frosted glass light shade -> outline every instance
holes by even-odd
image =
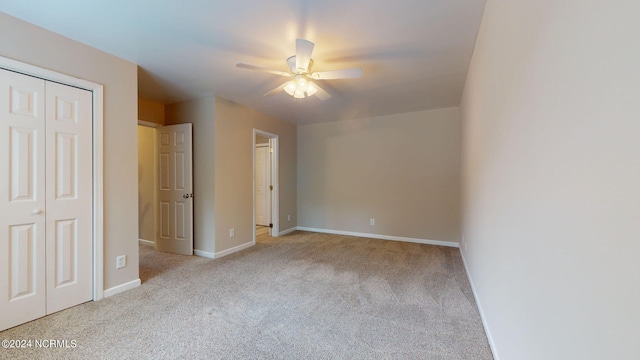
[[[316,94],[318,89],[313,82],[306,78],[302,75],[298,74],[290,81],[284,85],[284,91],[295,98],[300,99]]]
[[[306,92],[308,96],[312,96],[313,95],[317,92],[317,88],[315,86],[312,82],[309,82],[307,88]]]
[[[289,95],[294,96],[295,93],[297,89],[297,86],[295,82],[294,81],[290,81],[285,85],[284,89]]]

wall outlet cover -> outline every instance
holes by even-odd
[[[117,269],[124,268],[126,265],[126,255],[121,255],[116,258],[116,267]]]

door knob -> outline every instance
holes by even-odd
[[[41,213],[43,211],[39,209],[35,209],[31,211],[32,215],[37,215]]]

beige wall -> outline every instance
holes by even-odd
[[[281,121],[222,98],[216,97],[215,167],[216,217],[216,253],[253,241],[253,146],[253,128],[279,135],[279,223],[280,231],[295,227],[296,201],[296,129],[295,125]],[[229,238],[229,228],[235,228],[235,237]],[[290,213],[291,221],[286,220]]]
[[[302,126],[298,127],[298,226],[337,231],[347,231],[427,240],[459,242],[459,117],[457,107],[372,118]],[[373,227],[369,223],[371,217],[377,222]]]
[[[151,101],[146,99],[138,98],[138,119],[143,121],[152,122],[161,125],[165,125],[165,105]]]
[[[214,140],[215,98],[212,96],[174,104],[166,105],[166,125],[185,123],[193,123],[193,171],[194,199],[194,249],[214,253],[215,221],[214,203],[215,199],[214,184]]]
[[[5,35],[0,37],[0,55],[51,70],[104,85],[104,285],[106,289],[138,279],[137,169],[137,158],[131,154],[137,154],[137,69],[136,65],[4,14],[0,12],[0,33]],[[128,264],[126,268],[116,270],[115,265],[117,255],[127,255]]]
[[[156,130],[152,127],[138,126],[138,201],[139,239],[150,241],[155,241],[155,195],[156,189],[155,180],[156,176],[155,143]]]
[[[285,230],[296,226],[295,220],[296,208],[296,129],[294,125],[280,121],[222,98],[211,96],[166,106],[166,125],[193,122],[194,140],[194,248],[208,253],[215,254],[253,241],[253,198],[252,158],[253,128],[262,130],[279,135],[280,161],[280,230]],[[229,238],[229,232],[231,228],[235,228],[235,237]],[[291,221],[287,221],[287,214],[291,214]]]
[[[463,229],[466,241],[463,252],[497,354],[500,359],[636,359],[640,353],[640,197],[640,49],[638,45],[640,1],[583,1],[573,0],[533,1],[489,0],[471,64],[462,102],[464,204]]]

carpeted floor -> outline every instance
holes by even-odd
[[[7,359],[472,359],[492,359],[491,354],[458,249],[408,243],[304,232],[297,232],[277,238],[268,238],[247,250],[217,260],[160,253],[143,244],[140,249],[140,273],[143,286],[98,302],[90,302],[8,330],[0,333],[0,339],[67,340],[69,348],[43,349],[0,349],[0,358]]]

